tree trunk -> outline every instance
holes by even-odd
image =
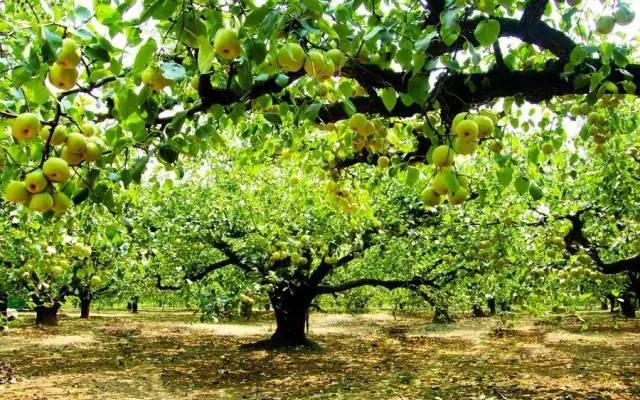
[[[80,302],[81,313],[80,318],[84,319],[88,319],[90,314],[91,299],[89,298],[82,298]]]
[[[623,302],[621,304],[621,310],[624,317],[631,318],[636,318],[636,298],[634,293],[629,291],[625,291],[627,292],[622,293],[622,298]]]
[[[128,304],[127,310],[132,313],[137,313],[138,311],[138,303],[139,297],[137,296],[133,296]]]
[[[605,311],[608,310],[609,306],[608,305],[608,299],[606,298],[602,300],[601,305],[601,310]]]
[[[434,309],[434,314],[432,322],[434,324],[449,324],[453,322],[453,318],[449,315],[448,311],[448,307],[436,305]]]
[[[0,315],[7,316],[8,300],[8,293],[4,292],[0,292]]]
[[[492,316],[496,314],[496,302],[495,298],[492,297],[487,300],[487,304],[490,311],[490,315],[492,315]]]
[[[36,322],[35,320],[36,325],[41,325],[52,326],[57,325],[58,320],[57,315],[58,309],[59,311],[60,305],[55,303],[53,306],[47,306],[39,305],[35,307],[36,313]]]
[[[483,310],[481,306],[477,305],[473,305],[473,311],[472,313],[473,317],[486,317],[486,315]]]
[[[616,298],[617,297],[610,294],[606,296],[607,297],[609,301],[610,307],[610,312],[613,313],[615,312],[615,308],[617,300]]]
[[[504,312],[508,312],[511,311],[511,304],[507,301],[501,301],[499,302],[500,310]]]
[[[275,316],[276,322],[276,330],[270,338],[247,346],[248,348],[257,349],[271,349],[296,346],[313,346],[312,342],[306,338],[305,329],[309,309],[311,302],[315,296],[312,290],[306,286],[294,288],[290,286],[284,286],[275,289],[269,296]]]

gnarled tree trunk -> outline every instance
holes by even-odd
[[[55,304],[50,306],[39,305],[35,307],[36,313],[36,325],[41,325],[52,326],[57,325],[58,319],[57,314],[61,304]]]
[[[250,348],[265,348],[269,349],[296,346],[310,346],[314,344],[306,338],[305,328],[310,305],[315,295],[313,290],[306,286],[299,287],[285,286],[277,288],[269,295],[272,307],[274,311],[276,322],[276,330],[270,338],[247,346]]]
[[[449,324],[453,322],[453,318],[449,315],[448,308],[449,307],[444,306],[436,305],[434,309],[434,315],[432,321],[432,323],[437,324]]]

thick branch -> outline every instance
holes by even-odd
[[[318,294],[328,294],[341,292],[363,286],[377,286],[384,287],[388,289],[407,288],[414,289],[421,285],[426,285],[434,287],[437,287],[434,281],[421,278],[422,277],[415,277],[407,280],[387,280],[368,278],[364,278],[332,286],[320,286],[316,289]]]
[[[571,229],[564,238],[566,245],[567,251],[572,254],[577,254],[580,248],[582,248],[592,259],[600,271],[606,274],[615,274],[625,272],[640,272],[640,255],[626,259],[616,261],[611,263],[607,263],[602,260],[596,246],[592,244],[590,240],[584,235],[583,228],[583,224],[581,216],[585,210],[574,215],[564,217],[570,221],[572,225]],[[580,246],[579,248],[576,244]]]

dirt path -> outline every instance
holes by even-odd
[[[207,324],[192,323],[192,314],[181,312],[144,312],[134,316],[109,312],[98,314],[87,322],[67,316],[58,327],[44,329],[29,326],[12,330],[0,337],[0,399],[269,399],[640,399],[640,322],[615,320],[605,313],[584,314],[588,325],[569,316],[556,326],[522,317],[514,331],[503,332],[498,338],[493,332],[496,319],[464,319],[451,326],[426,326],[427,315],[404,316],[397,319],[386,313],[358,315],[314,314],[311,319],[311,337],[321,345],[321,350],[274,352],[241,350],[240,345],[263,337],[274,329],[269,317],[250,323]],[[3,379],[3,373],[14,377],[15,384]]]

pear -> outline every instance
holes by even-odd
[[[295,43],[288,43],[279,49],[277,59],[278,65],[285,70],[291,72],[297,72],[303,67],[305,59],[305,54],[303,48],[299,44]]]
[[[47,188],[48,182],[46,177],[42,170],[37,170],[33,171],[26,175],[24,182],[26,188],[29,192],[33,194],[42,192]]]
[[[449,146],[445,145],[441,145],[436,147],[432,154],[432,158],[433,164],[439,167],[445,167],[452,166],[454,162],[454,151]]]
[[[43,171],[46,177],[50,180],[54,182],[63,182],[69,179],[71,173],[67,162],[61,158],[55,157],[51,157],[43,164]]]
[[[64,38],[62,44],[62,46],[59,53],[57,58],[56,63],[66,69],[71,69],[77,67],[81,60],[80,48],[75,40],[71,38]]]
[[[10,202],[16,203],[20,203],[24,204],[29,202],[31,196],[24,182],[16,181],[11,181],[5,189],[5,199]]]
[[[238,57],[241,53],[241,48],[240,41],[236,32],[230,29],[226,28],[220,28],[216,33],[214,39],[214,48],[216,53],[223,58],[229,60],[233,60]]]
[[[46,212],[52,209],[53,205],[53,199],[51,195],[47,192],[42,192],[33,195],[29,203],[29,206],[32,210],[42,212]]]
[[[61,90],[68,90],[72,89],[75,85],[77,81],[78,77],[78,71],[74,68],[67,69],[56,63],[50,67],[49,74],[49,80],[52,85],[57,88]]]
[[[12,134],[16,139],[24,141],[25,140],[29,140],[39,135],[41,131],[41,124],[39,118],[35,114],[31,113],[24,113],[19,115],[13,120],[12,125]]]

